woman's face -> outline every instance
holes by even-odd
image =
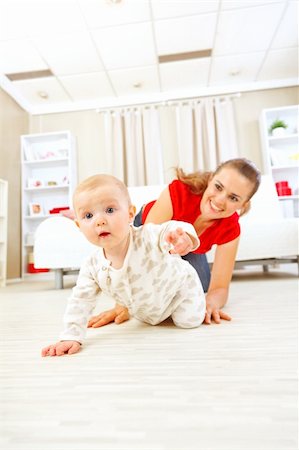
[[[253,184],[236,170],[234,168],[224,167],[216,174],[211,178],[203,195],[200,207],[202,215],[209,220],[219,219],[228,217],[244,207],[248,200],[253,188]]]

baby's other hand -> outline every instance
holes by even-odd
[[[177,228],[176,230],[169,232],[166,236],[166,241],[173,246],[173,249],[169,251],[173,254],[178,254],[182,256],[183,256],[191,252],[193,248],[193,243],[191,237],[181,228]]]
[[[81,345],[79,342],[75,341],[60,341],[53,345],[50,345],[42,349],[41,356],[45,357],[46,356],[61,356],[65,354],[72,354],[77,353],[80,349]]]

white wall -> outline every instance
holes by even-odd
[[[106,155],[104,141],[104,115],[93,111],[81,111],[79,112],[52,114],[31,117],[29,132],[33,133],[66,130],[70,130],[76,137],[77,141],[79,181],[97,172],[107,172]],[[239,147],[242,155],[254,161],[261,170],[263,171],[258,120],[261,110],[265,108],[293,105],[299,102],[298,87],[291,87],[243,93],[239,98],[234,99]],[[170,109],[160,107],[161,128],[166,181],[170,181],[174,175],[171,168],[177,165],[176,157],[177,151],[175,139],[174,114]]]

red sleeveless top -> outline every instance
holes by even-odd
[[[179,180],[174,180],[169,186],[169,190],[173,208],[173,220],[185,221],[193,225],[200,213],[200,204],[202,196],[192,193],[189,185],[186,184]],[[206,229],[200,236],[200,247],[193,253],[205,253],[211,249],[212,245],[216,244],[219,245],[229,242],[237,238],[240,234],[239,215],[235,212],[231,217],[216,220],[213,225]],[[152,201],[144,206],[142,217],[142,223],[144,223],[149,212],[155,201]]]

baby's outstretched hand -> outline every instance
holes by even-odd
[[[183,256],[187,254],[192,250],[194,246],[191,237],[181,228],[177,228],[177,229],[168,233],[165,238],[167,242],[173,246],[173,247],[170,251],[170,253],[177,254]]]
[[[46,356],[61,356],[65,354],[73,354],[79,351],[81,346],[79,342],[75,341],[60,341],[55,344],[51,345],[48,346],[42,349],[41,356],[45,357]]]

